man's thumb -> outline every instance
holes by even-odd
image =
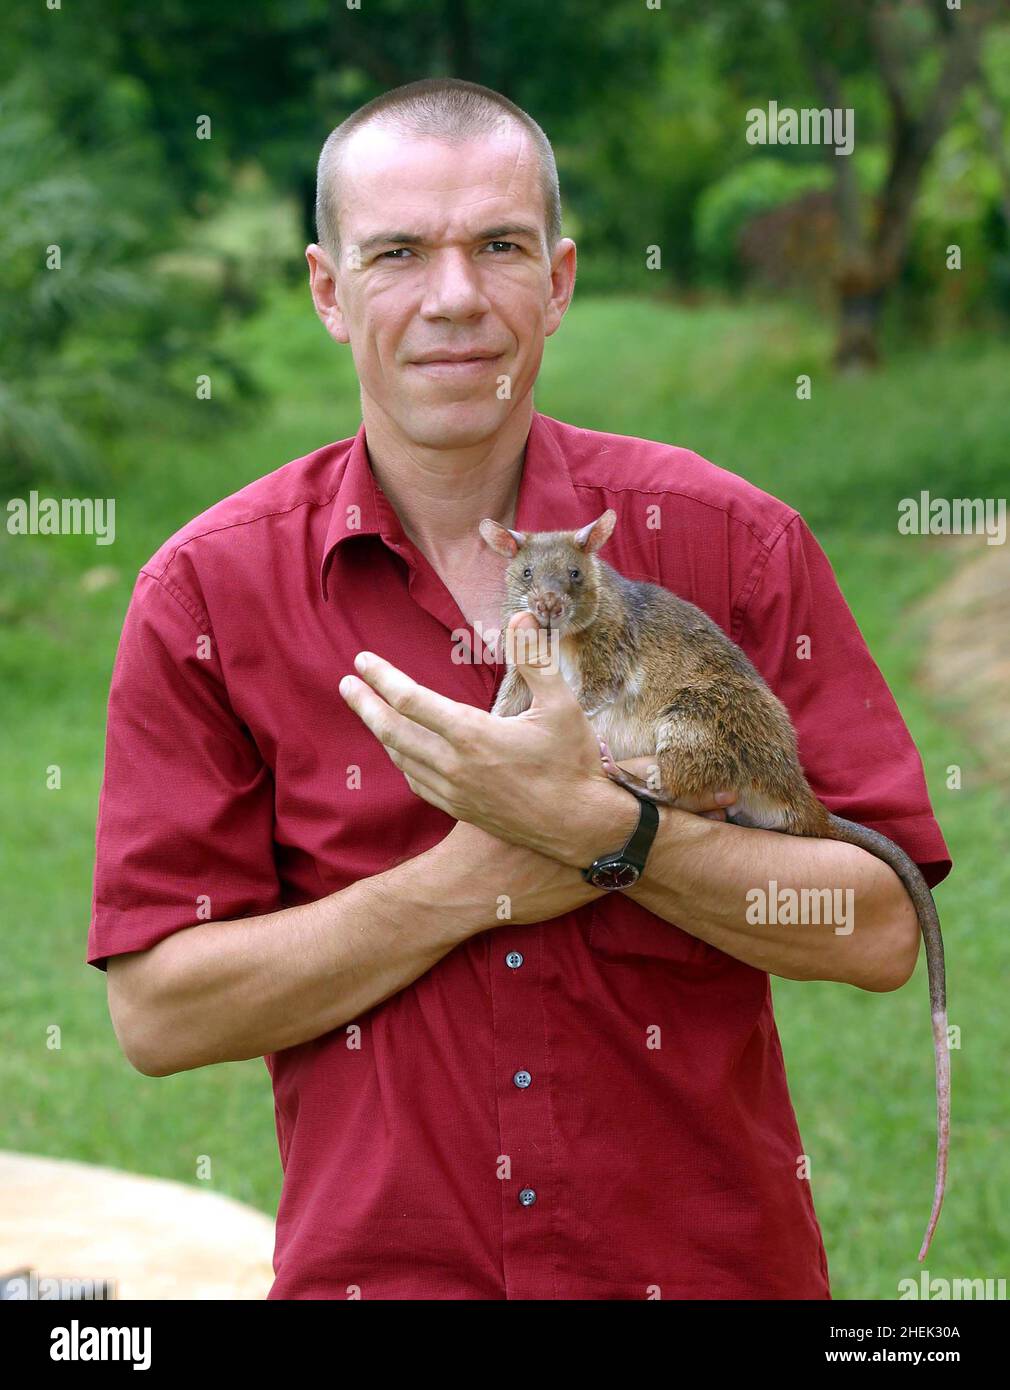
[[[535,698],[542,701],[564,694],[571,698],[571,693],[560,670],[560,642],[556,631],[543,628],[532,614],[526,612],[513,616],[508,625],[506,649]]]

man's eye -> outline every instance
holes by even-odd
[[[411,248],[402,247],[392,249],[379,255],[378,259],[389,259],[400,260],[413,255]],[[500,240],[495,240],[486,244],[490,248],[496,248],[495,254],[506,254],[518,248],[518,244]]]

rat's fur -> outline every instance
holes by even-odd
[[[813,794],[802,771],[794,728],[786,709],[745,655],[702,610],[658,585],[626,579],[595,554],[613,532],[617,514],[612,509],[577,531],[526,533],[510,530],[487,518],[479,526],[486,544],[507,558],[502,630],[516,612],[529,611],[558,636],[561,672],[612,756],[604,765],[614,781],[659,804],[674,805],[679,797],[732,788],[739,794],[731,819],[736,824],[852,843],[887,863],[898,875],[914,902],[926,949],[933,1021],[938,1123],[937,1169],[933,1208],[918,1260],[924,1260],[943,1201],[949,1136],[949,1066],[943,945],[934,900],[917,866],[901,848],[879,833],[831,814]],[[521,713],[531,705],[531,693],[514,665],[509,667],[491,712],[503,718]],[[617,759],[655,756],[661,778],[658,788],[615,767]]]

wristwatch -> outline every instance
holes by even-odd
[[[658,827],[659,813],[656,805],[652,801],[633,792],[640,805],[639,822],[622,849],[597,858],[588,868],[580,870],[584,879],[595,887],[608,890],[624,889],[636,883],[641,876]]]

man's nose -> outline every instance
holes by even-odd
[[[489,304],[480,286],[478,270],[466,252],[454,248],[440,251],[432,256],[426,269],[425,292],[421,308],[422,316],[454,319],[468,317],[488,309]]]

